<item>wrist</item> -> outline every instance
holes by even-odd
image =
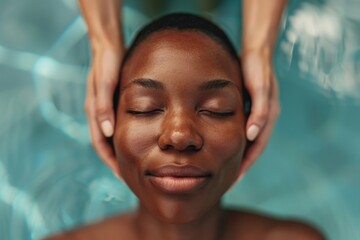
[[[120,34],[113,34],[115,33],[107,35],[103,34],[96,36],[91,36],[90,39],[92,50],[94,52],[102,51],[105,49],[110,49],[110,50],[118,52],[119,51],[123,52],[124,48],[124,46],[121,36],[120,38]]]
[[[89,27],[89,29],[88,33],[92,48],[94,51],[100,49],[107,47],[106,48],[120,49],[123,45],[123,37],[122,39],[120,24],[116,21],[104,21],[100,22],[93,22],[91,27]]]
[[[241,50],[241,55],[243,59],[245,57],[257,55],[267,59],[271,60],[273,55],[273,46],[269,45],[271,44],[255,45],[244,45],[243,43]]]

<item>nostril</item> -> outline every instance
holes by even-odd
[[[198,148],[194,145],[189,145],[189,147],[188,145],[184,151],[190,152],[194,152],[198,151]]]
[[[161,150],[173,150],[177,149],[178,151],[185,152],[195,152],[199,150],[199,148],[194,145],[190,145],[185,148],[181,149],[180,148],[176,148],[172,145],[171,144],[167,144],[161,148],[163,149]]]
[[[169,144],[167,144],[161,149],[166,150],[171,150],[175,148],[171,145]]]
[[[186,125],[186,129],[184,125],[179,125],[181,126],[169,127],[165,128],[161,134],[158,139],[158,146],[163,150],[168,151],[175,150],[179,152],[196,152],[201,149],[203,144],[203,140],[194,127],[190,127]]]

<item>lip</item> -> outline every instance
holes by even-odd
[[[208,183],[210,179],[212,174],[197,167],[193,166],[181,166],[167,165],[152,170],[146,171],[145,175],[149,177],[149,180],[152,184],[156,188],[163,192],[173,194],[180,194],[191,193],[196,191],[203,187]]]

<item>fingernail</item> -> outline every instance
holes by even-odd
[[[260,129],[259,127],[255,125],[252,125],[248,128],[247,133],[247,137],[250,141],[254,141],[257,136],[259,133]]]
[[[113,134],[113,127],[110,121],[108,120],[106,120],[101,123],[101,127],[103,134],[107,137],[111,137]]]

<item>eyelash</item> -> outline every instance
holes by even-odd
[[[142,111],[128,110],[127,113],[134,115],[145,115],[149,116],[150,115],[154,115],[158,113],[163,112],[163,110],[159,109],[153,109],[155,110],[146,111]]]
[[[224,118],[232,116],[236,113],[232,112],[215,112],[206,110],[202,110],[199,112],[203,112],[211,116],[219,117],[220,118]]]
[[[207,114],[207,115],[219,118],[226,118],[234,115],[236,113],[232,112],[216,112],[205,110],[201,110],[198,112]],[[155,110],[147,111],[141,111],[129,110],[126,112],[132,115],[143,116],[151,116],[161,112],[163,112],[163,110],[161,109],[153,109]]]

